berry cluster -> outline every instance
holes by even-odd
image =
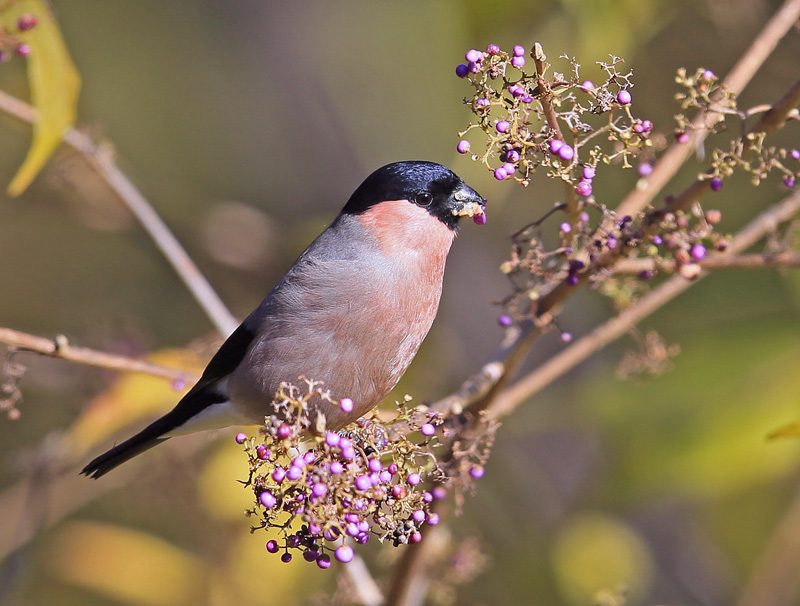
[[[419,445],[389,429],[391,425],[376,418],[361,419],[338,432],[327,431],[318,417],[314,420],[310,403],[316,399],[352,411],[353,402],[346,398],[334,403],[318,382],[307,381],[305,393],[288,384],[283,385],[274,402],[276,413],[267,418],[258,438],[239,433],[235,440],[244,446],[250,462],[250,477],[246,483],[254,492],[255,506],[246,513],[260,521],[252,528],[276,529],[282,538],[268,540],[267,551],[281,554],[282,562],[292,561],[292,551],[300,551],[304,559],[327,569],[334,558],[343,563],[351,561],[355,555],[348,541],[364,545],[372,536],[382,541],[389,540],[394,546],[419,542],[423,524],[436,525],[440,518],[431,510],[431,502],[446,495],[441,485],[429,491],[423,488],[426,481],[441,478],[433,452],[441,419],[428,414],[424,422],[413,424],[410,412],[402,405],[398,410],[398,420],[412,425],[422,436]],[[310,433],[315,437],[312,447],[304,451],[303,439]]]
[[[0,18],[0,63],[9,61],[13,53],[22,58],[29,56],[31,51],[31,46],[22,40],[20,35],[33,29],[38,23],[38,19],[34,14],[26,13],[19,16],[14,24],[7,24]]]
[[[630,168],[636,164],[638,175],[645,180],[654,170],[655,150],[666,144],[666,138],[655,135],[653,122],[633,115],[632,72],[620,71],[621,59],[612,56],[610,63],[597,62],[607,77],[600,85],[582,78],[577,60],[561,57],[572,68],[568,76],[554,71],[537,43],[530,52],[531,62],[525,62],[526,50],[519,45],[508,52],[491,43],[484,52],[473,49],[465,54],[466,63],[457,66],[456,75],[470,82],[475,92],[463,101],[477,118],[459,133],[458,151],[485,165],[498,181],[515,180],[527,187],[534,169],[547,167],[547,176],[566,183],[566,201],[514,234],[511,256],[500,268],[513,282],[514,292],[503,301],[506,310],[497,320],[503,328],[535,311],[538,299],[561,282],[568,287],[587,282],[615,300],[618,306],[626,306],[645,288],[642,284],[666,267],[690,280],[700,275],[700,263],[709,250],[726,251],[729,239],[713,230],[722,217],[718,210],[703,211],[697,201],[689,208],[668,197],[662,207],[632,216],[618,216],[596,199],[594,182],[601,164]],[[773,169],[781,173],[785,187],[793,187],[800,172],[794,163],[800,158],[799,151],[764,146],[764,132],[734,138],[727,149],[712,149],[708,169],[698,177],[713,192],[720,192],[726,178],[739,168],[751,174],[756,185]],[[704,123],[711,133],[722,132],[725,120],[734,115],[743,121],[748,115],[738,110],[736,99],[711,70],[701,68],[691,75],[680,69],[676,79],[682,90],[675,96],[681,107],[676,117],[675,140],[680,144],[689,143],[694,124]],[[613,275],[614,262],[624,257],[651,261],[636,277]],[[558,243],[554,248],[542,229],[543,222],[561,210],[567,215],[558,224]],[[472,153],[475,142],[463,137],[480,130],[484,142],[480,153]],[[716,118],[713,122],[696,119],[709,114]],[[572,334],[562,332],[562,340],[569,341]]]
[[[474,154],[473,159],[480,161],[501,181],[512,178],[524,185],[529,185],[532,171],[541,166],[550,168],[549,175],[573,184],[579,197],[589,197],[592,192],[591,183],[600,162],[609,163],[620,157],[626,166],[630,157],[639,155],[651,145],[652,122],[635,118],[631,112],[631,72],[621,73],[618,69],[621,60],[613,56],[610,63],[600,63],[608,78],[600,85],[580,79],[578,62],[567,58],[573,73],[569,77],[557,72],[548,77],[549,67],[538,44],[531,53],[533,70],[526,69],[525,48],[516,45],[509,53],[490,43],[485,52],[470,49],[465,56],[467,63],[457,66],[456,75],[470,81],[476,92],[464,102],[478,118],[458,135],[465,137],[472,129],[480,129],[485,134],[486,146],[482,154]],[[463,137],[457,144],[457,151],[463,154],[469,153],[473,145]],[[610,143],[600,147],[596,137],[602,133]]]

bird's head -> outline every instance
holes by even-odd
[[[473,217],[484,214],[485,200],[459,177],[447,168],[439,164],[425,161],[405,161],[386,165],[373,172],[355,191],[344,208],[343,213],[357,216],[375,210],[377,206],[389,202],[401,201],[410,204],[412,208],[422,209],[440,221],[455,233],[459,219],[464,216]]]

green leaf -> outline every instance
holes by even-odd
[[[26,189],[42,169],[61,142],[63,133],[75,123],[80,83],[80,77],[71,59],[58,26],[46,3],[41,0],[18,0],[3,15],[10,21],[15,21],[21,14],[28,13],[35,15],[39,23],[32,29],[19,34],[19,38],[31,46],[31,52],[27,59],[32,104],[36,111],[36,119],[33,126],[33,139],[26,158],[9,185],[7,191],[10,196],[18,196]]]

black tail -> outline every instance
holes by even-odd
[[[81,474],[97,479],[128,460],[168,439],[160,436],[174,427],[171,423],[166,428],[163,416],[137,434],[94,459],[83,468]]]
[[[217,391],[213,385],[204,385],[198,384],[188,393],[181,400],[174,409],[149,425],[140,432],[132,437],[97,457],[84,467],[81,474],[97,479],[128,460],[168,439],[164,435],[179,427],[209,406],[226,401],[227,396]]]

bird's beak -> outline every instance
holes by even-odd
[[[464,183],[453,193],[452,198],[453,202],[451,211],[453,216],[462,217],[473,217],[484,214],[484,209],[486,201],[475,191]]]

